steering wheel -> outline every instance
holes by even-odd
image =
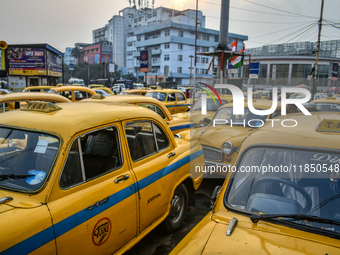
[[[265,177],[265,178],[258,179],[258,180],[254,182],[252,190],[256,190],[261,184],[266,183],[276,183],[280,184],[281,183],[291,187],[296,190],[301,194],[302,194],[305,199],[306,203],[305,207],[302,209],[306,212],[307,212],[311,209],[312,205],[312,201],[310,196],[307,192],[306,190],[299,186],[295,183],[287,180],[285,179],[273,178],[269,178]]]

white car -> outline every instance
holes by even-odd
[[[114,85],[114,86],[112,90],[113,92],[116,91],[114,92],[120,93],[120,92],[125,90],[125,85],[123,84],[118,84]]]

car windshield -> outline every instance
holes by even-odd
[[[167,96],[167,93],[161,92],[149,92],[145,94],[145,96],[154,98],[159,100],[160,101],[165,101]]]
[[[224,107],[220,109],[219,109],[217,113],[215,115],[210,125],[226,125],[239,126],[250,127],[255,128],[263,125],[266,121],[267,116],[264,116],[256,115],[250,112],[248,108],[244,108],[245,115],[238,115],[240,114],[233,115],[233,108],[231,107]]]
[[[26,192],[35,191],[39,189],[44,184],[51,169],[52,165],[55,160],[60,143],[57,137],[47,134],[42,133],[25,131],[16,129],[2,127],[0,130],[0,188],[8,188]]]
[[[215,99],[215,102],[211,99],[207,99],[207,111],[211,111],[216,112],[221,106],[220,101],[217,99]],[[202,100],[200,99],[198,100],[197,100],[192,109],[194,111],[200,111],[202,106]],[[222,100],[222,103],[223,105],[229,103],[226,101]],[[216,102],[216,105],[215,103]]]
[[[340,222],[340,187],[339,183],[340,177],[340,166],[339,153],[282,148],[254,147],[245,152],[235,168],[235,172],[232,177],[232,182],[225,197],[227,205],[233,208],[250,213],[262,214],[301,215],[313,216]],[[297,224],[336,232],[340,232],[340,226],[334,225],[329,223],[311,222],[289,218],[279,218]]]
[[[51,89],[47,92],[49,93],[56,94],[56,91],[52,89]]]
[[[332,103],[316,103],[316,110],[321,111],[325,111],[340,112],[340,104]]]

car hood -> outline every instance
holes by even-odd
[[[25,209],[37,207],[43,205],[42,201],[38,200],[36,195],[33,195],[22,193],[13,192],[4,190],[0,190],[0,198],[10,197],[13,199],[1,204],[0,205],[0,213],[17,208],[25,208]]]
[[[211,146],[211,147],[220,148],[224,142],[229,141],[239,144],[247,135],[254,131],[254,129],[249,128],[245,127],[241,127],[237,126],[231,127],[228,125],[220,125],[215,127],[211,126],[210,126],[204,130],[196,134],[195,138],[199,139],[202,145]]]
[[[337,239],[327,237],[294,229],[284,226],[263,221],[259,221],[258,223],[252,223],[248,216],[246,217],[238,215],[237,217],[239,221],[230,236],[226,236],[230,221],[219,221],[217,218],[217,223],[210,234],[203,251],[201,254],[223,254],[227,252],[229,254],[249,254],[256,251],[256,254],[335,254],[339,253],[340,244]],[[214,215],[211,219],[215,219]]]

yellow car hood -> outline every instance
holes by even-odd
[[[278,254],[339,254],[340,243],[337,239],[329,238],[306,232],[293,229],[279,225],[270,224],[265,222],[252,223],[249,218],[249,222],[239,222],[230,236],[226,236],[227,230],[229,225],[220,223],[216,224],[203,250],[202,254]]]
[[[235,145],[234,143],[239,144],[249,133],[253,131],[253,129],[242,127],[236,126],[238,127],[231,127],[228,125],[218,125],[214,126],[216,127],[210,126],[203,131],[199,132],[201,133],[196,135],[200,140],[201,144],[217,148],[220,148],[224,142],[229,141],[230,141]]]

